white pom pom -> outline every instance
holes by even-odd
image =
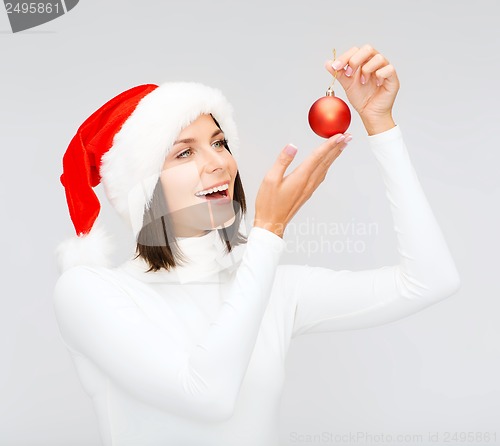
[[[83,265],[90,266],[101,266],[108,267],[110,263],[110,255],[113,249],[109,234],[101,227],[94,225],[89,234],[82,236],[75,236],[62,242],[57,246],[56,251],[57,263],[61,273],[75,266]]]

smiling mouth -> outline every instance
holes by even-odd
[[[222,191],[218,191],[204,195],[198,197],[206,200],[211,200],[224,198],[228,197],[228,190],[224,190]]]
[[[229,190],[229,184],[227,183],[215,187],[211,189],[207,189],[202,191],[196,192],[195,195],[199,198],[207,200],[215,200],[219,198],[227,198]]]

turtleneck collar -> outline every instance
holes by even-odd
[[[206,234],[196,237],[176,237],[176,242],[185,259],[184,263],[169,271],[163,269],[155,272],[146,272],[149,268],[147,262],[140,257],[128,261],[119,268],[144,282],[153,283],[169,283],[176,282],[181,283],[200,282],[224,282],[239,265],[243,255],[245,244],[236,246],[228,254],[226,246],[219,235],[218,231],[214,229]],[[240,232],[246,235],[245,225],[240,226]]]

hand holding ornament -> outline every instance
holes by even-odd
[[[395,126],[392,116],[392,108],[400,85],[395,69],[383,55],[369,45],[365,45],[360,48],[353,47],[341,55],[334,61],[330,60],[325,63],[325,67],[332,75],[336,75],[336,79],[344,88],[348,101],[359,114],[369,135],[383,132]]]

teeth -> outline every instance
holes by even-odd
[[[213,192],[226,190],[228,189],[228,185],[226,182],[226,184],[213,188],[205,190],[195,193],[196,196],[203,196]]]

